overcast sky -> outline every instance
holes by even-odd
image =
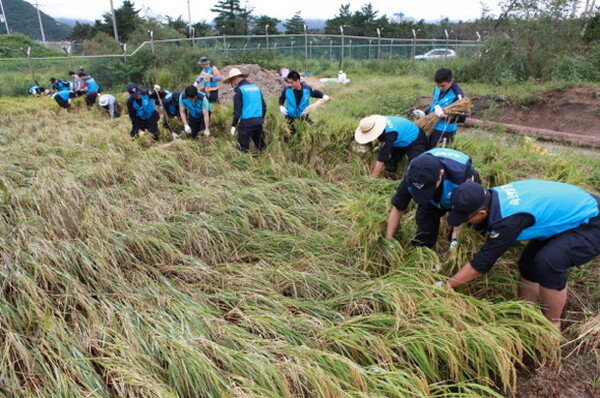
[[[247,4],[254,8],[253,15],[268,15],[283,20],[291,18],[296,11],[301,11],[301,16],[306,19],[329,19],[334,17],[337,13],[341,4],[351,3],[351,11],[357,10],[363,5],[370,2],[379,12],[378,16],[386,14],[389,18],[392,14],[402,12],[407,17],[411,17],[416,19],[437,20],[447,17],[453,20],[464,20],[475,19],[481,15],[482,2],[492,9],[492,14],[498,14],[498,0],[364,0],[357,1],[352,0],[248,0]],[[51,16],[87,20],[100,19],[103,12],[110,11],[110,0],[39,0],[41,10]],[[137,8],[149,9],[151,16],[166,15],[177,18],[180,14],[186,20],[188,19],[187,0],[133,0]],[[191,16],[193,22],[204,20],[211,22],[216,15],[209,11],[218,0],[190,0]],[[122,4],[123,0],[113,0],[114,7],[118,9]],[[34,5],[35,0],[27,0]]]

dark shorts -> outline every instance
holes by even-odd
[[[130,136],[134,137],[138,135],[138,130],[147,130],[152,133],[154,140],[158,140],[159,136],[158,124],[159,116],[158,112],[155,111],[150,118],[145,120],[135,117],[132,123],[132,128],[130,132]]]
[[[219,103],[219,97],[218,90],[215,90],[206,92],[208,99],[209,103]]]
[[[519,269],[522,277],[528,281],[535,282],[546,288],[560,290],[565,288],[567,281],[567,268],[584,264],[592,260],[600,254],[600,216],[596,216],[589,223],[564,232],[545,240],[531,240],[525,248],[519,260]]]
[[[262,151],[266,146],[264,135],[263,126],[261,123],[260,125],[252,126],[248,127],[244,126],[239,127],[238,136],[239,150],[243,152],[249,152],[250,148],[250,142],[253,141],[258,151]]]
[[[98,93],[91,93],[87,95],[85,101],[87,106],[91,106],[95,104]]]

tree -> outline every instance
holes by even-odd
[[[300,34],[304,33],[305,20],[301,16],[301,11],[297,11],[292,18],[287,20],[284,24],[286,34]]]
[[[350,27],[352,24],[352,14],[350,10],[350,3],[340,5],[338,13],[334,18],[326,21],[324,30],[326,34],[339,34],[340,30],[339,29],[340,26],[346,26]],[[353,32],[348,31],[349,35]]]
[[[91,24],[82,24],[77,21],[71,32],[67,38],[72,41],[90,39],[93,37],[95,32]]]
[[[240,0],[220,0],[210,11],[218,14],[214,21],[216,28],[223,34],[239,34],[243,35],[248,34],[251,20],[251,9],[242,8],[240,4]]]
[[[120,8],[115,9],[115,15],[119,36],[119,41],[124,42],[128,40],[131,33],[133,33],[140,23],[141,19],[138,15],[140,11],[135,9],[132,1],[125,0]],[[112,35],[113,31],[112,15],[109,11],[103,14],[103,22],[97,19],[93,28],[95,33],[99,31]]]
[[[265,35],[266,31],[266,27],[268,24],[268,34],[280,34],[276,26],[281,22],[279,19],[263,15],[254,19],[252,28],[251,33],[255,35]]]

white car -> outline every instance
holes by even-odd
[[[434,49],[422,55],[417,55],[413,58],[416,60],[420,60],[424,61],[429,60],[442,59],[455,58],[456,54],[454,50],[442,48],[437,48],[439,49]]]

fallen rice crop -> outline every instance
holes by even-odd
[[[410,248],[407,243],[414,231],[414,209],[409,211],[396,241],[383,240],[383,228],[398,179],[370,179],[367,174],[374,154],[356,155],[351,148],[352,133],[358,119],[343,112],[363,96],[366,84],[326,89],[336,100],[314,112],[315,125],[290,137],[282,117],[271,110],[267,122],[269,149],[258,157],[238,154],[226,128],[230,115],[227,108],[215,110],[213,136],[199,141],[182,140],[163,147],[143,138],[134,142],[128,135],[128,119],[107,120],[79,106],[72,114],[60,111],[46,99],[0,99],[0,241],[2,261],[0,265],[0,391],[5,396],[142,397],[498,397],[515,393],[517,368],[525,358],[538,364],[558,361],[561,341],[537,308],[515,301],[514,253],[509,253],[492,274],[456,293],[432,286],[442,276],[433,271],[441,263],[444,274],[463,263],[482,241],[476,234],[465,232],[455,258],[448,255],[442,241],[435,250]],[[455,147],[471,154],[486,183],[525,177],[556,177],[594,189],[600,188],[587,171],[597,169],[599,160],[570,157],[548,164],[553,155],[528,152],[517,137],[504,142],[482,130],[473,135],[460,132]],[[384,98],[389,79],[379,84]],[[392,83],[402,86],[409,80],[395,79]],[[582,331],[582,336],[593,334],[594,327]]]

